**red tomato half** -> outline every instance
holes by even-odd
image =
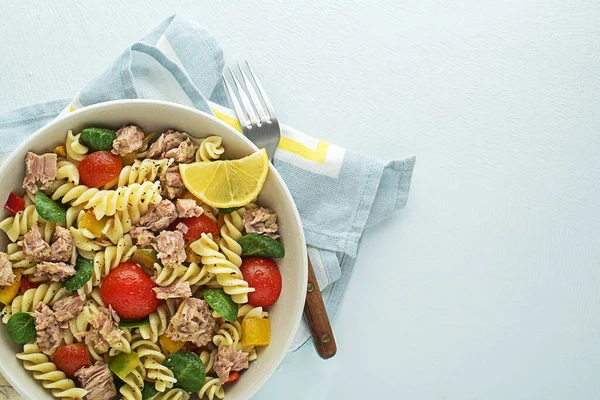
[[[79,166],[80,179],[83,184],[90,187],[97,188],[102,186],[119,177],[122,166],[120,158],[109,151],[96,151],[86,156],[81,162]]]
[[[41,282],[33,282],[27,279],[22,279],[21,282],[20,289],[23,294],[28,290],[32,288],[36,288],[40,286]]]
[[[84,345],[79,343],[67,345],[58,348],[52,357],[52,360],[58,369],[64,372],[69,378],[73,379],[75,378],[75,374],[81,367],[89,367],[90,365],[89,359]]]
[[[138,265],[132,262],[126,262],[121,264],[114,269],[104,278],[100,291],[102,299],[107,306],[111,305],[121,319],[130,320],[141,319],[152,313],[162,302],[156,298],[156,294],[152,289],[157,286],[144,272]]]
[[[200,215],[202,216],[195,217],[178,219],[173,223],[169,229],[175,230],[178,223],[183,223],[188,227],[188,232],[184,236],[184,240],[191,242],[199,239],[202,233],[211,233],[214,237],[219,234],[218,228],[215,222],[209,217],[205,214]]]
[[[275,303],[281,293],[282,283],[282,277],[276,263],[271,258],[251,257],[245,257],[240,269],[249,286],[256,290],[248,295],[248,301],[251,305],[263,307],[268,307]]]

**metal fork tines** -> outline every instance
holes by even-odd
[[[280,128],[271,103],[258,78],[246,60],[245,66],[237,64],[237,74],[229,67],[230,80],[223,74],[223,81],[234,109],[236,113],[244,134],[255,144],[260,148],[265,148],[271,161],[280,139]]]

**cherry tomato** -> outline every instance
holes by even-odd
[[[196,240],[200,238],[202,233],[211,233],[214,237],[220,233],[215,222],[211,218],[204,214],[200,215],[202,216],[195,217],[178,219],[171,225],[170,230],[175,230],[178,223],[182,223],[186,225],[189,231],[184,235],[184,240],[191,242]]]
[[[20,211],[24,210],[25,206],[25,200],[22,198],[18,196],[13,193],[10,193],[8,198],[4,206],[5,209],[15,214]]]
[[[108,151],[96,151],[86,156],[81,162],[79,166],[80,179],[83,184],[90,187],[97,188],[102,186],[119,177],[122,168],[122,164],[120,158]]]
[[[64,372],[69,378],[74,379],[75,377],[75,373],[81,368],[90,366],[89,358],[84,345],[80,343],[66,345],[58,348],[52,357],[52,360],[58,369]]]
[[[22,279],[21,282],[20,289],[23,294],[28,290],[32,288],[36,288],[40,286],[41,282],[33,282],[27,279]]]
[[[231,371],[229,377],[224,383],[230,383],[236,381],[238,378],[239,380],[240,373],[237,371]]]
[[[132,262],[126,262],[120,264],[114,269],[104,278],[100,291],[102,299],[106,306],[111,305],[120,318],[127,320],[141,319],[152,313],[162,302],[157,298],[155,293],[152,289],[157,286],[144,272],[140,266]]]
[[[281,293],[282,285],[282,277],[276,263],[271,258],[253,257],[245,257],[240,269],[249,286],[256,290],[248,295],[248,301],[251,305],[263,307],[268,307],[275,303]]]

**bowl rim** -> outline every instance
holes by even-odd
[[[196,115],[202,118],[209,119],[233,133],[256,150],[259,148],[244,135],[223,121],[208,113],[191,107],[167,101],[146,99],[121,99],[108,101],[87,106],[59,116],[43,126],[33,133],[10,153],[0,167],[0,177],[4,174],[9,165],[16,161],[17,154],[36,140],[41,139],[44,132],[50,131],[56,126],[80,113],[93,111],[125,104],[149,104],[167,108],[176,108]],[[303,306],[294,318],[292,333],[286,340],[284,350],[276,357],[276,361],[269,366],[262,378],[249,387],[248,396],[252,397],[267,381],[273,374],[287,353],[298,330],[303,313]],[[306,249],[306,242],[302,222],[295,202],[285,182],[270,160],[270,173],[274,173],[275,178],[280,184],[288,200],[293,206],[293,216],[300,231],[301,248]],[[0,371],[10,385],[26,399],[35,400],[29,393],[27,386],[28,381],[18,381],[0,362]],[[308,256],[306,251],[300,251],[302,281],[306,282],[308,278]],[[303,305],[306,299],[306,290],[302,290],[300,300]]]

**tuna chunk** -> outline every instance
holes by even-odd
[[[44,303],[39,303],[33,314],[37,336],[36,343],[42,352],[48,355],[52,355],[57,350],[61,343],[63,338],[62,331],[53,311]]]
[[[6,253],[0,252],[0,286],[8,286],[12,285],[15,281],[16,277],[13,272],[13,269],[11,261]]]
[[[58,282],[62,282],[76,273],[75,268],[71,265],[67,264],[63,262],[49,262],[45,261],[37,264],[36,269],[33,276],[36,278],[46,277],[53,281]]]
[[[153,246],[158,253],[157,255],[164,266],[172,268],[183,263],[186,260],[185,243],[183,235],[180,231],[161,231],[157,237],[156,242]]]
[[[243,219],[243,223],[247,233],[252,233],[263,234],[272,238],[275,239],[279,237],[277,233],[278,229],[277,219],[277,215],[278,214],[267,208],[259,207],[258,208],[250,209],[245,212]]]
[[[161,231],[165,229],[174,222],[177,217],[177,213],[175,205],[170,200],[162,200],[157,204],[147,213],[140,219],[139,224],[141,226],[146,227],[155,232]]]
[[[112,153],[123,156],[137,151],[142,147],[145,134],[141,128],[135,125],[122,126],[116,133],[117,137],[112,144],[113,148]]]
[[[54,241],[51,246],[48,261],[63,262],[68,262],[74,265],[76,256],[75,249],[75,243],[70,230],[59,226],[56,226],[53,238]]]
[[[137,226],[131,229],[130,233],[132,238],[136,241],[136,245],[140,248],[148,248],[154,243],[155,239],[154,233],[145,227]]]
[[[195,153],[198,147],[191,139],[178,132],[171,130],[164,133],[149,147],[148,158],[172,158],[179,163],[185,163],[193,161],[195,157]]]
[[[58,301],[54,304],[52,308],[54,312],[56,319],[60,325],[63,329],[68,327],[68,322],[72,319],[80,314],[84,306],[85,302],[85,296],[80,294],[81,295],[73,295],[62,299]]]
[[[28,152],[25,159],[26,170],[23,182],[23,188],[33,193],[37,192],[37,190],[43,190],[48,189],[57,176],[57,155],[53,153],[50,153],[39,156],[31,152]]]
[[[166,335],[171,339],[177,341],[189,341],[199,347],[204,346],[211,341],[214,327],[216,323],[215,319],[212,315],[207,303],[203,300],[196,298],[190,298],[183,301],[175,314],[172,318],[166,331]]]
[[[189,229],[187,225],[182,222],[180,222],[176,225],[176,229],[182,233],[184,235],[188,233]]]
[[[90,330],[85,335],[85,343],[92,346],[100,353],[105,353],[110,347],[120,343],[123,337],[123,331],[118,326],[119,318],[115,311],[109,305],[109,308],[101,307],[98,315],[94,319],[90,320]]]
[[[213,367],[219,378],[222,382],[226,382],[228,380],[231,371],[238,371],[248,368],[248,361],[249,353],[243,352],[243,351],[230,346],[223,346],[218,352]]]
[[[197,217],[203,214],[204,211],[202,207],[198,206],[194,199],[177,199],[175,204],[176,204],[177,213],[179,218],[186,218]]]
[[[180,281],[175,283],[168,286],[160,287],[156,287],[152,289],[155,291],[157,299],[159,299],[190,298],[192,294],[189,282],[185,281]]]
[[[96,361],[95,365],[88,367],[82,367],[75,373],[75,377],[80,381],[83,387],[87,391],[86,400],[111,400],[116,397],[117,393],[112,374],[109,369],[107,364],[102,361]]]
[[[168,168],[166,173],[161,178],[161,184],[163,188],[163,195],[169,199],[173,199],[183,194],[185,187],[177,166],[173,166]]]
[[[34,224],[29,232],[24,235],[23,248],[24,255],[26,258],[35,262],[40,262],[48,259],[50,252],[50,245],[44,241],[41,235],[37,224]]]

